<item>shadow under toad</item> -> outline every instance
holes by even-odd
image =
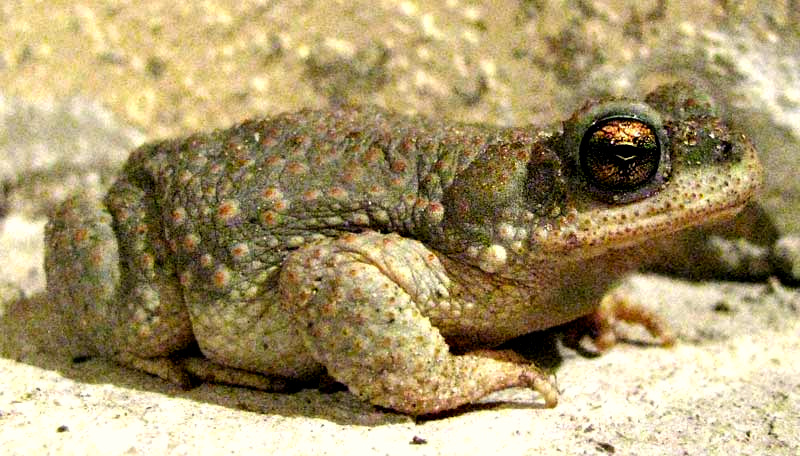
[[[296,391],[288,393],[276,393],[228,385],[199,382],[191,388],[187,389],[143,372],[123,366],[103,358],[86,356],[83,349],[76,344],[73,329],[65,326],[54,305],[44,292],[30,297],[22,297],[7,303],[6,310],[0,317],[0,332],[5,335],[0,348],[0,356],[44,369],[58,372],[66,378],[86,384],[109,384],[134,390],[152,392],[256,413],[325,419],[340,424],[371,426],[400,423],[415,420],[419,422],[451,417],[478,410],[510,408],[544,409],[543,402],[533,390],[522,400],[495,399],[490,395],[483,401],[434,415],[411,417],[364,402],[348,391],[345,385],[330,381],[306,385],[298,384]],[[558,341],[558,333],[552,329],[519,338],[509,342],[502,347],[514,349],[545,371],[554,372],[564,359]],[[190,351],[185,355],[196,355]]]

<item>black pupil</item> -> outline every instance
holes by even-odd
[[[617,117],[601,120],[593,125],[584,135],[580,148],[581,165],[586,176],[597,186],[605,190],[628,191],[636,189],[648,183],[656,174],[660,159],[660,147],[656,133],[652,126],[637,119]]]

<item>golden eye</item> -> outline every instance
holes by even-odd
[[[655,128],[647,123],[636,118],[617,116],[602,119],[592,124],[584,135],[580,145],[580,162],[584,174],[597,188],[609,191],[628,191],[635,190],[650,183],[658,170],[661,157],[661,149]]]

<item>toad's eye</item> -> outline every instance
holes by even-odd
[[[644,121],[629,117],[615,116],[600,119],[592,124],[584,135],[579,147],[580,163],[585,177],[599,189],[615,192],[626,192],[638,189],[650,183],[658,171],[661,158],[661,147],[655,128]]]
[[[576,112],[564,125],[564,150],[571,157],[569,171],[574,170],[587,193],[597,199],[609,204],[626,204],[652,196],[663,188],[669,178],[671,170],[670,148],[666,130],[659,114],[647,104],[625,100],[610,100],[603,102],[590,102]]]

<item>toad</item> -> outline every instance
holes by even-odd
[[[52,212],[46,231],[47,289],[90,354],[103,356],[181,384],[189,384],[193,377],[271,390],[329,375],[365,401],[412,415],[436,413],[476,401],[491,392],[510,387],[526,387],[538,392],[547,407],[557,404],[558,391],[547,374],[514,352],[494,349],[511,338],[577,320],[591,321],[596,345],[602,350],[613,344],[615,319],[643,324],[659,343],[670,344],[675,337],[654,313],[612,291],[614,284],[648,257],[642,243],[690,227],[731,216],[752,198],[763,177],[755,149],[745,136],[722,123],[709,97],[688,85],[678,84],[658,88],[642,101],[615,99],[588,102],[567,121],[545,128],[533,126],[505,128],[405,116],[371,107],[310,110],[247,121],[228,129],[146,144],[134,151],[102,202],[79,193]],[[201,356],[185,355],[197,347]]]

